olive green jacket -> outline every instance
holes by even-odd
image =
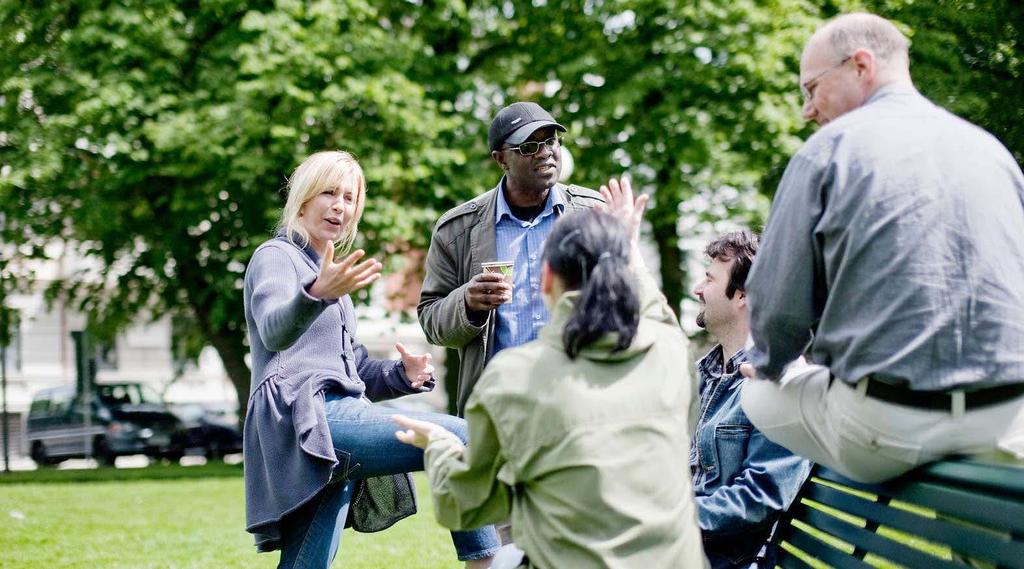
[[[625,351],[613,352],[613,336],[587,347],[574,361],[564,352],[561,335],[578,293],[566,293],[559,301],[538,340],[500,352],[491,360],[469,400],[466,412],[470,442],[468,451],[447,431],[432,435],[424,455],[438,522],[452,529],[473,528],[510,517],[514,540],[536,566],[544,568],[688,569],[706,566],[689,477],[687,412],[694,392],[687,355],[687,340],[649,275],[641,279],[644,315],[633,343]]]
[[[459,416],[463,414],[467,400],[491,354],[496,318],[495,311],[491,311],[482,325],[476,325],[469,320],[464,298],[466,285],[475,274],[482,272],[481,263],[494,261],[496,257],[496,236],[495,221],[498,187],[450,210],[440,217],[435,227],[426,259],[426,272],[418,306],[418,318],[428,341],[433,344],[456,349],[459,355],[460,365],[457,399]],[[578,186],[557,184],[551,190],[559,193],[567,205],[565,214],[591,208],[604,201],[598,192]]]

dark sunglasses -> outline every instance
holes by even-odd
[[[547,147],[553,149],[561,145],[563,138],[561,135],[557,134],[543,141],[529,141],[513,146],[507,146],[502,150],[517,150],[522,156],[530,156],[539,152],[542,144]]]

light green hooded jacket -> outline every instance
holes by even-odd
[[[688,356],[688,343],[667,303],[644,269],[638,273],[643,318],[633,343],[625,350],[613,353],[611,336],[586,347],[574,361],[564,352],[561,335],[579,293],[567,292],[557,302],[550,321],[536,341],[500,352],[487,366],[468,403],[469,450],[447,433],[432,436],[424,455],[439,522],[450,529],[473,528],[511,518],[513,538],[536,566],[547,569],[626,568],[630,569],[701,568],[705,563],[689,478],[687,414],[694,391]]]

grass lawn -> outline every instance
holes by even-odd
[[[153,466],[143,469],[105,469],[81,471],[40,471],[0,475],[0,568],[32,569],[37,568],[275,568],[278,554],[256,554],[250,535],[244,532],[244,492],[240,466],[214,464],[206,466]],[[346,530],[341,552],[332,567],[351,569],[455,569],[462,566],[455,557],[449,534],[434,521],[426,480],[418,474],[419,513],[378,534],[361,534]]]

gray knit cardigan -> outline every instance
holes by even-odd
[[[332,302],[314,298],[307,291],[319,272],[319,256],[310,247],[300,248],[280,234],[256,249],[245,272],[244,303],[251,353],[252,382],[244,427],[244,465],[247,530],[255,535],[258,550],[267,551],[280,548],[282,517],[316,496],[345,465],[339,465],[324,412],[324,390],[330,390],[380,400],[431,389],[432,383],[419,390],[411,389],[401,361],[369,359],[366,348],[354,340],[356,322],[352,300],[347,296]]]

